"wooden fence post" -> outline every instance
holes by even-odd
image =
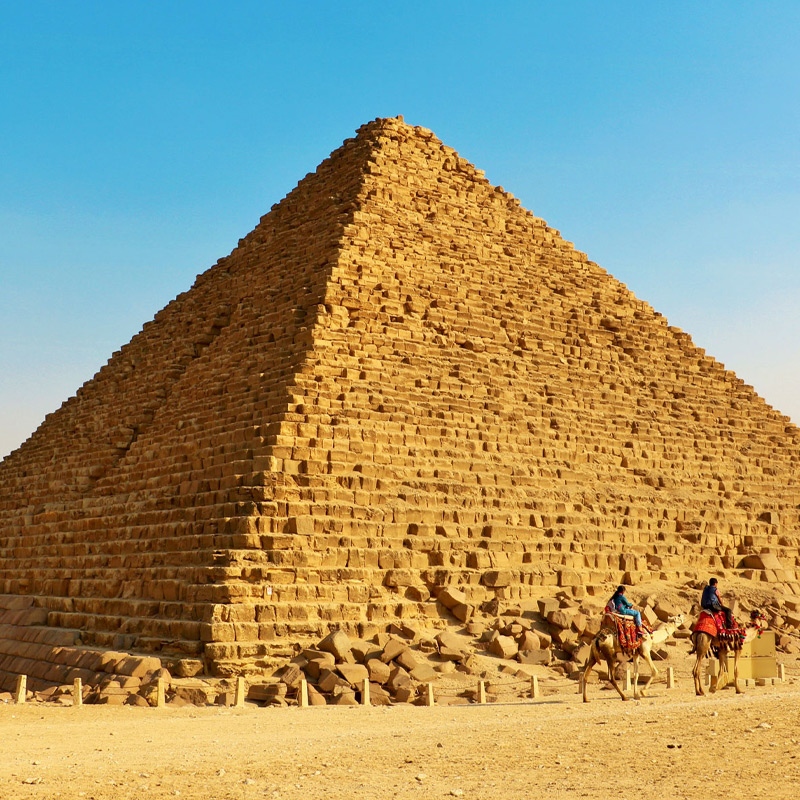
[[[25,703],[27,691],[27,675],[19,675],[17,678],[14,696],[15,701],[17,704],[21,704]]]
[[[435,701],[433,685],[431,682],[426,685],[426,705],[430,707],[435,705]]]
[[[72,700],[73,706],[77,707],[82,706],[82,681],[79,677],[74,679],[73,683],[72,694]]]
[[[371,704],[369,678],[364,678],[362,682],[361,689],[361,704],[365,706],[370,706]]]
[[[246,690],[245,681],[243,676],[238,676],[237,678],[235,691],[234,706],[238,708],[244,707]]]
[[[538,681],[538,677],[535,675],[531,675],[531,687],[530,692],[532,698],[540,698],[540,691]]]

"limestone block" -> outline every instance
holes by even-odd
[[[380,659],[385,663],[392,661],[398,657],[402,653],[408,649],[408,645],[406,643],[392,637],[384,646]]]
[[[450,586],[446,586],[441,590],[437,596],[437,600],[441,602],[446,607],[452,611],[457,606],[464,606],[467,602],[466,595],[460,590]]]
[[[277,675],[282,683],[291,688],[296,688],[304,677],[304,671],[298,665],[290,664],[275,674]]]
[[[133,694],[128,696],[126,700],[126,705],[129,705],[141,707],[147,707],[150,705],[147,699],[143,696],[139,694]]]
[[[409,569],[391,569],[386,571],[386,575],[384,581],[384,585],[391,587],[409,587],[421,583],[417,572]]]
[[[173,663],[171,668],[177,678],[191,678],[204,672],[205,666],[202,660],[194,658],[182,658]]]
[[[218,693],[215,687],[208,685],[182,686],[178,685],[173,688],[173,697],[171,701],[177,698],[189,704],[201,706],[214,704],[218,697]],[[233,698],[229,704],[233,704]]]
[[[451,610],[454,617],[462,622],[467,622],[475,614],[475,607],[472,605],[464,603],[459,603],[452,608]]]
[[[402,686],[411,686],[411,679],[409,673],[401,667],[397,666],[391,670],[389,679],[386,683],[387,689],[395,695]]]
[[[518,646],[514,639],[508,636],[498,635],[488,644],[487,651],[502,658],[509,659],[515,657],[519,650]]]
[[[277,697],[285,697],[287,693],[287,688],[286,684],[272,681],[268,683],[254,683],[249,685],[247,689],[247,699],[256,702],[268,702]]]
[[[312,679],[318,679],[322,671],[326,669],[331,671],[335,666],[335,660],[331,654],[326,654],[330,658],[318,657],[310,658],[304,668],[304,671],[307,676]]]
[[[361,685],[364,680],[369,678],[369,672],[367,667],[361,664],[340,664],[335,668],[343,678],[349,683],[351,687],[356,688]]]
[[[312,535],[314,532],[314,521],[312,516],[297,516],[295,517],[291,517],[288,521],[287,531],[289,534],[306,535]]]
[[[333,654],[337,662],[344,662],[352,660],[351,645],[349,637],[340,629],[333,631],[321,641],[317,646],[319,650]]]
[[[368,672],[368,676],[371,683],[384,684],[389,680],[392,668],[390,666],[379,659],[371,658],[366,661],[365,666]]]
[[[397,688],[397,690],[393,692],[395,702],[400,703],[409,703],[414,701],[416,697],[416,690],[410,682]]]
[[[578,645],[579,635],[574,630],[568,629],[560,630],[556,629],[553,634],[553,642],[560,646],[562,649],[566,649],[570,652]]]
[[[331,705],[359,706],[359,702],[355,692],[351,687],[335,687],[330,700]]]
[[[412,679],[421,683],[428,683],[434,681],[438,676],[437,671],[430,665],[426,663],[419,664],[411,670],[410,675]]]
[[[392,699],[390,694],[381,684],[374,682],[370,682],[369,686],[370,690],[370,697],[371,705],[376,706],[386,706],[391,705]]]
[[[671,617],[676,616],[681,613],[679,607],[674,604],[662,599],[657,604],[653,610],[659,621],[666,622]]]
[[[418,630],[402,622],[391,622],[387,628],[387,632],[392,636],[411,641],[418,635]]]
[[[100,691],[96,701],[98,704],[119,705],[124,705],[129,695],[128,691],[118,687],[110,687]]]
[[[554,598],[538,599],[538,605],[539,613],[543,618],[547,619],[551,613],[559,609],[559,602]]]
[[[371,657],[375,657],[379,658],[382,651],[382,649],[373,642],[366,641],[362,639],[358,639],[351,642],[351,652],[357,663],[364,663]]]
[[[574,614],[571,623],[571,629],[580,635],[584,632],[588,623],[588,618],[583,612],[579,611]]]
[[[358,631],[359,638],[365,641],[374,641],[374,637],[380,632],[379,627],[371,623],[359,622]]]
[[[319,689],[326,694],[332,692],[335,687],[350,686],[349,682],[332,670],[326,669],[321,672],[317,682]]]
[[[546,619],[555,629],[566,629],[570,628],[575,614],[565,609],[558,609],[548,613]]]
[[[656,625],[659,620],[658,616],[653,608],[648,606],[643,608],[641,612],[643,621],[652,627],[652,626]]]
[[[574,587],[582,585],[584,581],[580,574],[576,570],[568,569],[564,569],[557,572],[558,580],[558,586],[563,587]]]
[[[517,659],[520,663],[527,664],[537,664],[550,665],[552,654],[550,648],[540,648],[538,649],[522,650],[517,655]]]
[[[521,633],[516,640],[520,651],[540,649],[542,645],[539,635],[533,631],[527,630]]]
[[[513,575],[511,571],[507,570],[491,570],[484,573],[481,578],[481,583],[488,587],[493,587],[497,588],[511,586],[513,579]]]
[[[405,648],[394,659],[395,663],[401,666],[411,673],[420,663],[419,659],[414,654],[410,648]]]
[[[739,568],[744,568],[758,570],[782,570],[784,568],[779,559],[773,553],[763,552],[765,553],[753,554],[744,557],[739,564]]]
[[[571,659],[578,664],[585,664],[587,661],[590,653],[591,647],[588,643],[582,643],[571,652]]]
[[[439,647],[440,653],[442,648],[452,651],[459,652],[463,652],[466,646],[463,638],[452,632],[445,630],[436,635],[435,640]]]

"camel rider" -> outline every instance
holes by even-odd
[[[609,601],[608,606],[614,613],[633,617],[636,627],[638,633],[642,634],[642,625],[641,614],[639,610],[635,609],[625,595],[625,586],[619,585]]]
[[[713,577],[709,579],[708,585],[703,590],[701,598],[701,608],[714,613],[724,612],[726,621],[726,627],[729,629],[733,627],[732,620],[732,612],[730,608],[722,605],[717,586],[717,579]]]

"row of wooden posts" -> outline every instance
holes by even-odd
[[[244,677],[239,676],[236,681],[233,707],[244,707],[246,695],[246,686]],[[14,695],[15,702],[20,704],[25,702],[27,693],[27,676],[21,674],[17,679]],[[72,692],[73,706],[83,705],[83,688],[81,678],[76,678],[73,683]],[[302,678],[298,690],[298,706],[309,707],[308,682]],[[159,678],[157,684],[156,707],[164,706],[166,702],[166,680]],[[366,678],[361,684],[361,705],[370,706],[370,684]],[[479,680],[476,695],[477,702],[482,705],[487,703],[486,684],[485,680]],[[426,706],[435,706],[434,685],[427,682],[424,697]],[[535,699],[541,696],[537,675],[530,678],[530,697]],[[675,688],[674,667],[666,667],[666,689]],[[628,667],[625,674],[624,685],[625,691],[631,691],[631,671]],[[583,682],[582,677],[578,682],[578,693],[583,692]],[[783,665],[780,664],[778,679],[783,680]],[[707,680],[713,683],[717,676],[709,673]]]
[[[14,695],[14,699],[17,704],[25,703],[27,696],[27,675],[18,675]],[[236,681],[236,686],[233,707],[243,707],[246,695],[246,685],[243,677],[239,676]],[[74,678],[71,695],[73,706],[81,706],[83,702],[83,687],[81,678]],[[298,690],[298,703],[300,707],[309,707],[308,685],[307,680],[301,679]],[[163,678],[159,678],[157,684],[156,707],[166,705],[166,683]],[[370,684],[366,678],[361,685],[361,705],[370,705]],[[486,681],[480,680],[478,684],[477,695],[477,701],[481,704],[486,704]],[[432,683],[426,684],[425,705],[430,706],[435,705],[434,688]],[[534,698],[540,697],[540,691],[537,676],[532,676],[530,686],[530,696]]]
[[[21,704],[26,701],[27,691],[27,675],[18,675],[14,693],[14,699],[17,704]],[[71,694],[73,706],[83,706],[83,686],[81,678],[74,678]],[[246,687],[244,677],[237,677],[234,705],[243,708],[246,694]],[[156,707],[166,706],[166,682],[162,677],[157,680]]]

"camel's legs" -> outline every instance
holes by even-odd
[[[702,668],[703,660],[707,655],[710,645],[710,639],[704,633],[695,633],[695,643],[696,661],[692,670],[695,686],[696,696],[704,696],[705,692],[702,683]]]
[[[614,688],[618,693],[624,702],[628,699],[619,685],[614,674],[614,662],[613,657],[608,657],[606,661],[610,680]]]
[[[738,650],[734,650],[734,686],[737,694],[743,693],[739,685],[738,671],[739,663],[740,650],[736,649]]]
[[[597,659],[593,648],[592,646],[582,678],[583,682],[583,703],[589,702],[587,694],[587,691],[589,676],[593,668],[597,662]]]
[[[657,677],[659,673],[652,659],[650,647],[644,645],[640,650],[642,656],[646,662],[650,671],[650,675],[646,683],[639,693],[642,697],[646,696],[646,693],[653,680]],[[638,657],[635,658],[636,666],[636,672],[635,676],[636,680],[634,692],[636,692],[636,686],[638,686]]]
[[[697,696],[703,696],[705,693],[702,684],[702,664],[703,656],[698,652],[695,664],[692,670],[695,686],[695,691]]]
[[[729,673],[728,670],[728,655],[727,648],[721,645],[719,648],[718,664],[719,662],[719,673],[714,691],[721,690],[728,682]]]

